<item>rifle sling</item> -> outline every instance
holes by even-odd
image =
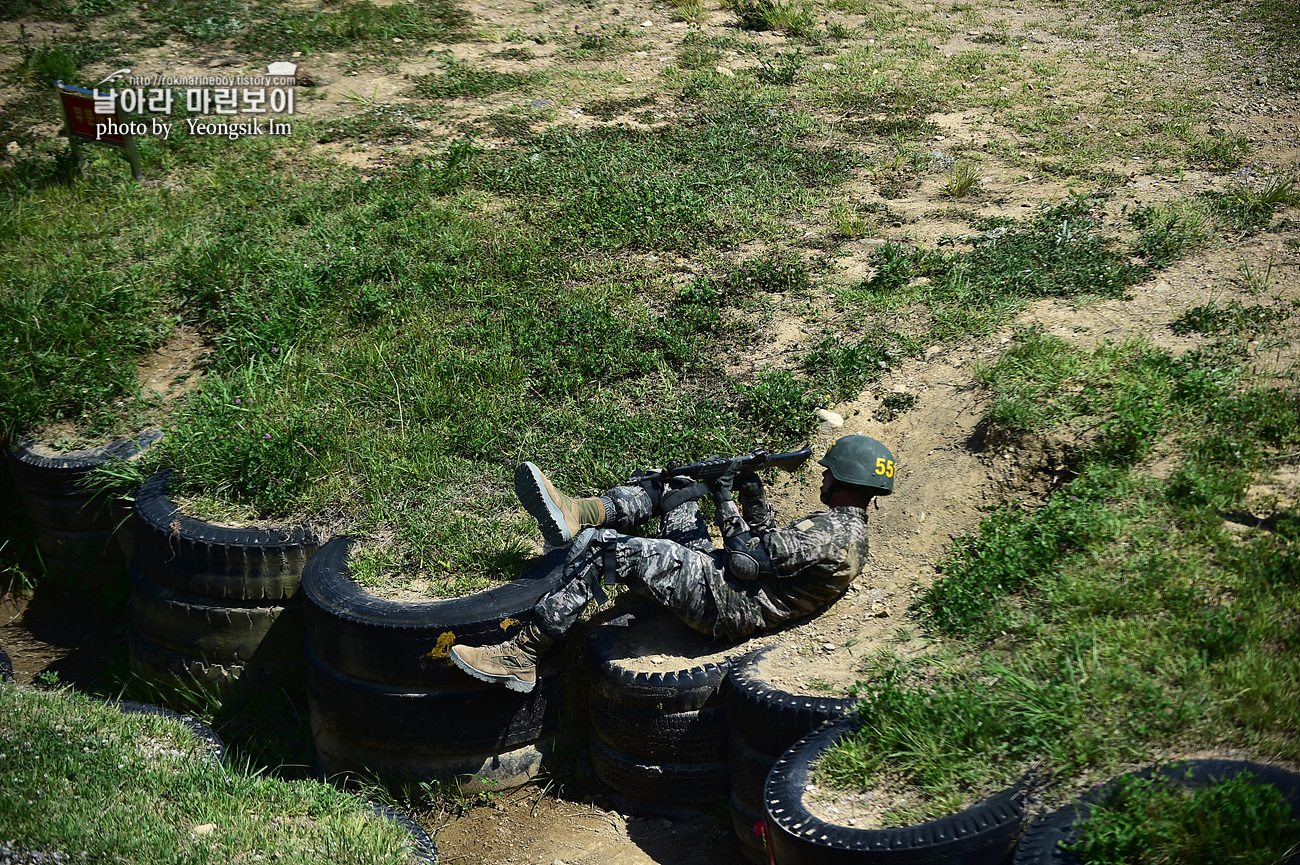
[[[708,494],[708,487],[703,483],[696,483],[690,486],[675,490],[665,490],[660,500],[660,513],[665,514],[680,505],[690,501],[698,500]]]

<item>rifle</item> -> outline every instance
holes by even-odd
[[[800,468],[812,454],[812,449],[805,448],[797,451],[772,455],[761,449],[736,457],[714,457],[698,462],[681,465],[671,462],[662,470],[632,478],[628,483],[634,484],[650,480],[663,480],[673,477],[688,477],[700,482],[707,482],[723,476],[732,460],[741,459],[740,473],[773,467],[792,472]]]

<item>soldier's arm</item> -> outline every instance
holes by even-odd
[[[839,545],[835,539],[835,528],[823,514],[815,514],[796,523],[788,528],[774,530],[763,535],[763,542],[771,561],[774,575],[779,578],[793,575],[810,565],[827,559]]]
[[[741,503],[741,514],[753,533],[762,536],[775,529],[775,510],[766,499],[763,483],[757,474],[750,472],[737,479],[735,490],[739,495]]]

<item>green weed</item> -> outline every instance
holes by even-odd
[[[1277,207],[1300,205],[1300,193],[1296,178],[1277,175],[1260,184],[1238,182],[1225,193],[1206,194],[1205,198],[1213,209],[1234,228],[1243,231],[1257,230],[1267,225]]]
[[[623,26],[607,29],[602,26],[593,31],[582,30],[575,24],[574,35],[574,44],[562,52],[565,57],[577,60],[599,60],[606,59],[629,49],[631,32],[628,28]]]
[[[1134,250],[1153,267],[1165,266],[1188,253],[1206,245],[1212,236],[1209,224],[1209,215],[1201,204],[1195,201],[1178,201],[1163,205],[1138,207],[1129,216],[1130,223],[1141,232]]]
[[[741,29],[757,31],[780,31],[796,37],[809,36],[815,29],[815,19],[810,9],[801,3],[795,2],[779,2],[779,0],[740,0],[735,5],[733,10],[740,20]]]
[[[1290,313],[1280,308],[1259,306],[1245,307],[1238,301],[1234,300],[1222,305],[1212,302],[1191,308],[1178,317],[1170,326],[1174,333],[1181,335],[1191,333],[1214,334],[1225,333],[1236,336],[1252,337],[1268,330],[1274,325],[1290,317]]]
[[[913,407],[917,401],[917,397],[913,394],[903,393],[891,393],[882,398],[880,407],[873,412],[873,418],[879,422],[884,423],[890,422]]]
[[[1212,129],[1209,135],[1196,138],[1189,147],[1188,156],[1194,162],[1208,166],[1219,172],[1235,171],[1251,153],[1249,139],[1244,136],[1232,134],[1219,129]]]
[[[460,97],[482,97],[539,83],[545,77],[540,73],[504,73],[447,57],[443,71],[418,78],[415,84],[416,91],[423,95],[438,99]]]
[[[1267,291],[1273,286],[1275,261],[1274,257],[1270,254],[1269,258],[1262,266],[1251,261],[1243,258],[1237,268],[1242,286],[1252,295],[1258,295]]]
[[[770,62],[765,58],[761,60],[756,76],[761,82],[782,86],[788,86],[794,83],[796,77],[804,62],[803,56],[797,48],[794,52],[781,55],[774,62]]]
[[[1265,865],[1284,861],[1300,846],[1300,822],[1293,817],[1285,798],[1272,785],[1251,783],[1254,776],[1248,770],[1210,785],[1192,788],[1162,777],[1142,778],[1125,777],[1106,799],[1092,807],[1076,841],[1064,847],[1086,865],[1133,861],[1163,861],[1202,865],[1224,862]]]
[[[945,181],[943,188],[946,195],[953,199],[963,198],[976,188],[978,183],[979,168],[972,163],[965,161],[959,161],[954,165]]]

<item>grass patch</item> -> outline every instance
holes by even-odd
[[[1192,865],[1233,862],[1243,865],[1270,865],[1287,860],[1300,844],[1300,822],[1291,816],[1291,808],[1281,793],[1271,785],[1251,783],[1253,776],[1249,771],[1204,787],[1191,788],[1166,778],[1123,778],[1106,801],[1093,806],[1077,841],[1063,847],[1085,865],[1141,861],[1186,863]]]
[[[947,253],[886,243],[874,253],[874,273],[860,284],[840,294],[841,304],[864,304],[872,310],[904,309],[920,305],[928,312],[927,339],[940,340],[990,331],[1035,298],[1123,297],[1127,288],[1149,274],[1149,267],[1133,264],[1113,240],[1101,233],[1093,197],[1073,196],[1068,202],[1042,211],[1037,217],[1021,222],[983,223],[986,230],[969,253]]]
[[[1290,720],[1299,709],[1300,664],[1293,649],[1300,589],[1295,548],[1300,522],[1290,505],[1252,504],[1273,510],[1242,519],[1262,528],[1230,533],[1223,520],[1244,508],[1246,487],[1300,441],[1300,407],[1291,391],[1250,387],[1248,372],[1229,355],[1188,353],[1178,358],[1144,344],[1106,345],[1087,352],[1031,330],[983,377],[998,395],[992,416],[1015,429],[1055,429],[1075,443],[1078,477],[1034,511],[1005,508],[992,514],[939,565],[941,575],[916,606],[930,626],[951,641],[936,663],[884,659],[861,683],[863,731],[826,760],[821,770],[840,785],[870,787],[884,772],[922,790],[928,803],[892,817],[897,824],[937,817],[972,793],[1004,786],[1033,764],[1046,782],[1049,803],[1072,795],[1074,778],[1097,779],[1167,748],[1193,750],[1210,743],[1293,760],[1300,750]],[[1179,458],[1168,477],[1150,477],[1140,462],[1161,441],[1173,443]]]
[[[228,769],[198,756],[198,746],[189,731],[175,722],[147,716],[123,716],[116,709],[69,691],[42,693],[0,684],[0,723],[6,745],[0,761],[0,817],[9,837],[30,851],[65,853],[72,859],[142,863],[253,861],[255,855],[287,862],[333,861],[363,863],[404,863],[410,855],[406,833],[395,824],[375,818],[365,802],[314,781],[283,782],[238,768]]]
[[[415,82],[415,90],[422,95],[437,99],[464,97],[483,97],[540,83],[546,79],[542,73],[506,73],[475,65],[467,61],[458,60],[447,56],[443,71],[419,77]]]
[[[1267,226],[1277,208],[1300,206],[1300,182],[1296,177],[1277,175],[1257,183],[1238,182],[1226,192],[1206,194],[1205,198],[1213,210],[1233,228],[1245,232],[1257,231]]]
[[[1212,334],[1226,334],[1234,336],[1253,337],[1270,330],[1272,326],[1289,318],[1291,313],[1286,310],[1274,307],[1255,306],[1247,307],[1235,300],[1223,304],[1212,302],[1190,308],[1169,325],[1175,334],[1184,335],[1191,333]]]
[[[493,192],[517,198],[524,219],[551,232],[558,241],[591,248],[697,249],[728,237],[751,236],[760,230],[770,206],[773,215],[811,199],[813,190],[839,182],[851,156],[835,148],[806,149],[790,118],[761,111],[754,105],[742,105],[702,114],[693,123],[649,132],[605,127],[581,132],[559,129],[535,137],[526,151],[479,163],[474,183]]]
[[[786,450],[815,423],[809,380],[787,374],[744,380],[718,376],[710,359],[737,340],[763,292],[807,290],[809,267],[795,258],[759,258],[686,290],[619,256],[623,249],[692,249],[769,230],[771,215],[812,200],[842,176],[846,156],[804,148],[787,118],[748,108],[701,115],[696,125],[658,133],[558,130],[529,138],[529,147],[487,152],[457,141],[438,159],[388,163],[367,182],[345,172],[289,184],[265,161],[267,143],[179,140],[154,158],[186,158],[206,179],[181,193],[105,181],[30,190],[31,207],[12,211],[0,226],[8,275],[0,285],[4,343],[19,349],[0,357],[0,419],[9,435],[52,420],[77,423],[86,434],[121,432],[143,419],[164,420],[135,382],[135,359],[167,338],[179,319],[209,335],[204,384],[169,414],[166,446],[150,453],[138,470],[175,465],[177,493],[282,519],[327,519],[340,530],[391,540],[396,575],[428,582],[432,593],[460,593],[518,573],[532,528],[517,518],[510,478],[515,460],[537,459],[575,490],[608,486],[640,466],[728,450],[735,440]]]

